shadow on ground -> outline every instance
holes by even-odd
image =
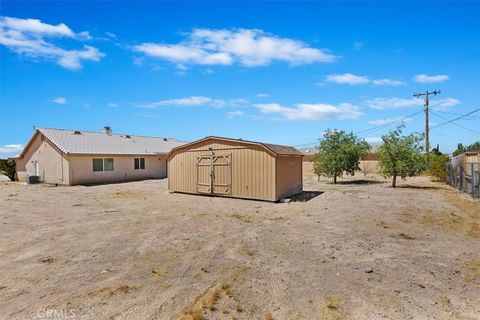
[[[309,201],[314,198],[324,193],[325,192],[315,191],[303,191],[302,193],[295,195],[290,198],[290,202],[305,202]]]

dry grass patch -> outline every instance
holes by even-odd
[[[125,285],[125,284],[119,286],[115,288],[104,288],[98,289],[91,291],[86,295],[91,296],[95,296],[110,297],[119,294],[127,294],[137,289],[137,287],[133,286]]]
[[[381,220],[377,222],[376,225],[376,226],[381,227],[385,229],[386,229],[390,227],[385,221]]]
[[[340,294],[336,294],[334,295],[328,296],[323,303],[321,313],[319,320],[338,320],[342,319],[344,314],[343,309],[341,305],[342,300],[342,296]]]
[[[398,234],[398,238],[399,237],[406,240],[415,240],[415,237],[413,236],[411,236],[402,232]]]
[[[409,223],[414,221],[418,221],[426,225],[438,228],[445,232],[458,235],[469,236],[475,238],[480,238],[480,206],[473,206],[470,204],[464,204],[463,202],[459,202],[464,207],[460,207],[456,205],[457,209],[455,212],[449,211],[438,211],[430,209],[418,208],[408,208],[403,211],[401,219],[404,222]]]
[[[213,315],[214,312],[220,312],[225,315],[228,314],[244,312],[239,303],[234,296],[231,284],[224,284],[222,285],[218,285],[208,290],[202,295],[198,297],[192,306],[188,307],[178,319],[179,320],[200,320],[208,318],[208,315]]]
[[[250,257],[254,255],[255,253],[255,252],[251,247],[250,248],[246,242],[242,241],[239,245],[237,250],[238,250],[239,253],[245,256],[250,256]]]
[[[231,217],[236,219],[242,222],[248,223],[252,223],[254,219],[252,214],[243,214],[235,213],[237,214],[232,214]]]
[[[480,284],[480,257],[479,257],[466,261],[463,265],[464,272],[463,274],[463,278],[464,282],[470,284],[479,286]]]

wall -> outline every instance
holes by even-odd
[[[70,184],[88,184],[110,182],[117,182],[137,180],[157,178],[166,178],[166,163],[165,156],[156,155],[154,156],[118,156],[96,155],[69,155],[70,169],[70,175],[71,179]],[[114,158],[114,171],[100,171],[94,172],[92,161],[95,158]],[[145,158],[145,170],[134,170],[134,158],[139,158],[141,157]]]
[[[195,159],[197,155],[206,155],[211,154],[210,148],[216,154],[227,153],[231,153],[232,169],[232,196],[245,198],[271,200],[275,200],[275,158],[262,147],[238,142],[209,139],[176,151],[169,155],[168,168],[169,182],[169,190],[190,193],[196,193],[196,172]]]
[[[18,180],[23,182],[29,175],[35,175],[35,169],[34,162],[38,160],[40,171],[40,176],[42,181],[47,183],[62,184],[68,184],[69,178],[69,166],[66,158],[61,151],[40,134],[36,134],[23,158],[19,159],[16,159]]]
[[[295,194],[301,193],[303,189],[302,182],[303,176],[302,178],[303,163],[301,157],[287,156],[278,156],[276,160],[276,198],[279,199],[283,198],[288,197]]]

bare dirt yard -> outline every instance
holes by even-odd
[[[305,202],[277,203],[167,193],[167,180],[153,180],[110,185],[61,187],[0,182],[0,319],[299,319],[480,319],[480,203],[442,184],[423,177],[408,180],[395,189],[376,176],[342,179],[338,185],[316,178],[306,169],[304,189],[315,197]]]

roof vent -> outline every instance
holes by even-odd
[[[131,136],[129,135],[125,135],[125,138],[131,138]]]
[[[72,133],[76,135],[80,135],[82,133],[80,131],[76,130]]]
[[[163,141],[167,141],[167,138],[163,138]]]
[[[104,129],[104,133],[108,135],[112,135],[112,130],[110,126],[105,126]]]

